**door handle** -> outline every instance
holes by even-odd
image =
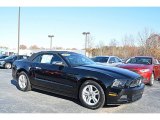
[[[39,67],[35,67],[35,69],[41,70],[43,68]]]

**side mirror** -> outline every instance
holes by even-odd
[[[52,62],[53,65],[64,66],[64,63],[60,61],[56,61]]]

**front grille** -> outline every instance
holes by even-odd
[[[143,80],[143,78],[141,77],[139,78],[138,78],[134,80],[130,83],[129,87],[137,87],[141,85]]]

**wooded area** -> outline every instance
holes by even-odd
[[[158,58],[156,59],[160,59],[160,36],[158,33],[154,32],[153,31],[148,29],[144,29],[144,31],[140,32],[139,31],[136,37],[135,37],[132,35],[127,35],[122,39],[121,44],[116,41],[118,40],[114,39],[110,40],[110,41],[109,45],[105,45],[103,41],[100,41],[98,45],[95,46],[97,47],[88,47],[87,50],[91,57],[92,56],[110,55],[118,56],[122,58],[128,58],[134,56],[152,56]],[[92,41],[94,40],[89,40]]]

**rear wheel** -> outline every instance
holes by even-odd
[[[12,67],[11,63],[6,63],[5,66],[6,69],[11,69]]]
[[[154,73],[152,73],[150,78],[149,85],[152,86],[153,86],[154,82],[155,77],[154,79]]]
[[[81,86],[79,93],[79,98],[83,106],[88,108],[91,109],[97,109],[103,107],[105,102],[105,95],[103,90],[101,86],[96,82],[89,80],[88,80],[84,82]]]
[[[21,72],[18,77],[18,88],[22,91],[30,91],[31,90],[31,86],[28,76],[25,72]]]

